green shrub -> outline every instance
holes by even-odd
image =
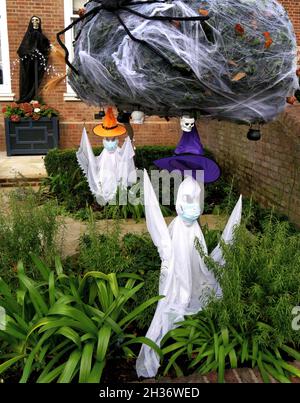
[[[21,372],[20,383],[32,381],[39,383],[47,383],[55,381],[59,383],[68,383],[73,381],[81,383],[100,382],[107,360],[119,355],[131,360],[136,354],[132,349],[133,345],[145,343],[157,351],[161,355],[160,351],[154,343],[144,337],[138,337],[127,330],[143,315],[144,310],[159,300],[157,296],[144,302],[131,311],[127,312],[126,305],[143,287],[142,278],[132,273],[108,274],[97,272],[88,272],[82,277],[77,275],[66,276],[58,259],[56,259],[56,272],[52,271],[40,260],[32,256],[34,262],[42,277],[42,281],[36,281],[25,275],[23,265],[19,263],[18,270],[19,287],[16,292],[0,279],[0,297],[6,312],[7,325],[5,330],[0,331],[0,375],[13,366]]]
[[[49,264],[53,263],[53,256],[58,252],[59,246],[58,233],[61,223],[57,218],[58,210],[56,203],[51,201],[41,205],[38,196],[32,191],[20,188],[19,190],[10,193],[6,201],[2,200],[0,208],[0,276],[7,280],[11,278],[15,277],[15,271],[18,260],[22,260],[26,266],[29,261],[29,251],[40,256]]]
[[[234,246],[223,245],[226,264],[224,268],[216,266],[211,259],[206,259],[208,265],[215,273],[223,290],[223,298],[219,300],[214,300],[207,308],[220,326],[232,326],[236,328],[240,326],[247,332],[251,332],[258,322],[263,322],[271,326],[275,330],[268,334],[263,333],[260,342],[273,343],[277,346],[283,343],[292,343],[300,345],[300,332],[295,332],[291,325],[293,317],[292,312],[293,307],[299,305],[300,297],[300,233],[291,234],[289,224],[284,222],[278,222],[274,217],[270,217],[268,222],[264,226],[264,231],[253,236],[243,225],[237,231]]]

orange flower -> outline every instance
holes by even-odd
[[[289,97],[287,99],[287,103],[288,103],[292,105],[294,105],[297,100],[298,99],[294,96]]]
[[[267,31],[262,34],[265,36],[266,40],[267,39],[271,37],[270,32]]]
[[[243,28],[241,24],[236,24],[235,27],[235,31],[237,35],[242,36],[245,34],[245,29]]]
[[[4,107],[2,109],[2,113],[6,113],[7,109],[8,108]]]

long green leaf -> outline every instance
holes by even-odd
[[[82,352],[78,349],[76,349],[71,353],[67,362],[58,380],[58,383],[70,383],[76,374],[77,370],[78,364],[80,360]]]
[[[225,373],[225,352],[224,347],[222,344],[219,348],[218,359],[218,382],[220,383],[224,383],[225,381],[225,377],[224,379]]]
[[[10,367],[20,360],[26,357],[26,354],[22,354],[12,358],[5,362],[0,365],[0,374],[1,374],[5,371]]]
[[[36,267],[40,273],[42,277],[45,281],[48,281],[50,273],[50,271],[48,267],[44,264],[42,260],[32,253],[30,251],[29,255],[30,254],[31,259]]]
[[[80,366],[79,377],[79,383],[87,383],[89,379],[90,373],[91,375],[92,361],[93,357],[94,343],[90,342],[86,343],[82,351]]]
[[[99,330],[98,336],[98,340],[96,356],[97,361],[101,362],[105,360],[106,355],[110,340],[111,334],[111,329],[109,326],[105,325]]]

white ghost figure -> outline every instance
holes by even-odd
[[[192,130],[195,125],[195,119],[188,116],[182,116],[180,120],[180,124],[181,128],[184,132],[191,132]]]
[[[96,198],[97,202],[102,205],[106,204],[114,198],[116,194],[118,186],[126,188],[137,182],[137,175],[134,162],[134,157],[135,153],[131,141],[129,137],[126,138],[122,147],[118,147],[118,140],[111,141],[107,139],[103,140],[104,149],[98,157],[95,157],[85,128],[82,133],[81,143],[79,149],[76,154],[78,163],[85,175],[92,193]]]
[[[176,323],[183,321],[185,315],[195,314],[205,307],[208,296],[214,292],[218,297],[222,297],[222,291],[212,272],[208,270],[207,266],[195,247],[196,238],[201,245],[204,253],[208,254],[205,240],[197,219],[200,215],[200,195],[201,189],[198,183],[191,177],[187,177],[179,187],[176,204],[177,217],[173,220],[168,228],[163,217],[153,188],[146,170],[144,176],[144,190],[145,208],[147,228],[158,251],[162,262],[159,286],[159,294],[165,296],[159,302],[153,319],[146,336],[160,346],[161,341],[167,332],[176,327]],[[147,378],[156,376],[159,366],[159,358],[156,351],[143,344],[136,363],[137,376]],[[242,195],[234,208],[222,235],[222,240],[226,243],[233,242],[234,228],[240,224],[242,209]],[[212,258],[220,264],[224,264],[220,242],[211,254]]]

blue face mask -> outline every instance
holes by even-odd
[[[103,141],[103,145],[105,149],[109,152],[113,152],[117,149],[118,145],[118,139],[112,140],[108,140],[104,139]]]
[[[182,219],[185,221],[189,223],[192,223],[198,219],[201,213],[201,211],[200,207],[198,203],[186,203],[182,205],[182,209],[183,211],[181,214]]]

